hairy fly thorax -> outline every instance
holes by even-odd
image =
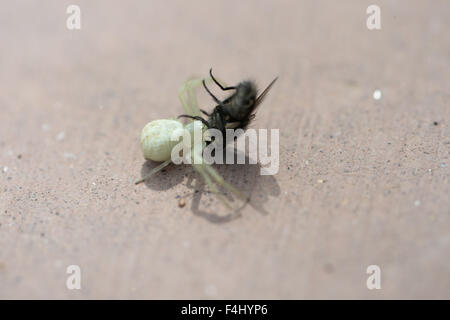
[[[233,120],[240,121],[245,120],[254,110],[257,93],[257,89],[255,84],[250,81],[245,81],[237,84],[235,93],[223,101],[224,106],[226,111]]]
[[[257,89],[255,83],[250,81],[243,81],[236,86],[235,92],[228,97],[214,108],[213,112],[209,115],[208,120],[210,127],[220,130],[222,132],[224,139],[226,136],[225,129],[241,129],[245,130],[250,122],[254,117],[255,102],[257,95]]]

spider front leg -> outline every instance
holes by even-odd
[[[226,199],[222,196],[214,183],[209,175],[208,176],[207,170],[205,170],[204,166],[209,166],[205,164],[200,164],[202,165],[194,165],[194,169],[202,176],[205,182],[208,186],[212,193],[214,193],[218,198],[227,208],[231,210],[233,209]]]
[[[198,105],[198,102],[195,90],[204,82],[211,83],[213,80],[209,77],[205,79],[192,79],[185,81],[183,85],[179,89],[178,93],[180,101],[184,109],[186,114],[193,116],[201,116],[201,113],[207,114],[205,111],[201,111]]]
[[[198,86],[202,85],[202,82],[210,83],[214,81],[216,83],[224,83],[214,78],[214,80],[210,77],[203,79],[192,79],[185,81],[179,90],[178,93],[180,101],[184,109],[186,114],[193,116],[201,116],[201,113],[203,113],[208,116],[210,115],[204,111],[199,109],[197,97],[195,91]]]
[[[195,93],[195,89],[202,84],[202,79],[192,79],[186,81],[180,88],[178,93],[180,101],[185,111],[185,113],[191,116],[201,116],[201,113],[198,104],[197,98]]]
[[[216,182],[219,186],[223,186],[226,189],[233,193],[244,201],[247,202],[249,201],[249,198],[243,195],[243,194],[230,184],[224,180],[216,170],[210,166],[206,164],[203,165],[205,169]]]
[[[196,154],[192,151],[192,156],[195,164],[194,169],[200,173],[210,188],[212,192],[216,194],[221,198],[217,190],[216,184],[223,187],[243,200],[243,201],[248,202],[249,198],[245,196],[239,191],[234,187],[225,181],[216,170],[209,165],[204,162],[202,158],[201,154]],[[214,182],[210,180],[213,178]],[[207,178],[205,178],[205,173],[206,175]],[[223,199],[220,200],[223,202]]]

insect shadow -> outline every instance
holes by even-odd
[[[190,165],[170,165],[160,172],[144,182],[147,187],[151,189],[160,191],[167,190],[182,182],[186,176],[187,180],[186,186],[193,191],[186,196],[192,196],[191,207],[193,214],[210,222],[218,224],[230,222],[241,217],[241,212],[248,204],[261,214],[265,215],[270,214],[264,207],[271,197],[276,197],[280,195],[280,188],[277,182],[274,175],[261,175],[261,166],[259,163],[255,164],[249,164],[249,158],[245,155],[245,164],[214,164],[213,166],[223,178],[251,199],[247,203],[234,199],[229,193],[225,192],[223,194],[234,206],[236,210],[225,215],[217,213],[217,207],[210,205],[209,201],[213,198],[212,196],[202,200],[205,195],[212,194],[206,187],[201,176],[197,174]],[[144,177],[159,164],[152,161],[147,161],[142,165],[141,174]],[[235,151],[235,156],[242,151]]]

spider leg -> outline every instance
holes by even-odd
[[[233,86],[227,87],[223,87],[215,78],[212,73],[212,67],[209,72],[210,74],[211,79],[224,91],[236,89],[237,88]]]
[[[167,160],[158,166],[154,168],[145,176],[139,180],[135,182],[136,185],[141,183],[145,181],[145,180],[149,178],[153,175],[161,170],[171,163],[171,159]]]
[[[192,79],[184,82],[184,83],[180,88],[178,92],[179,99],[186,113],[193,116],[200,116],[201,114],[198,105],[197,96],[196,98],[195,89],[202,84],[202,79]],[[208,82],[211,79],[207,79]]]
[[[228,202],[220,193],[217,187],[214,182],[208,174],[207,168],[210,166],[206,164],[202,161],[197,161],[200,164],[195,164],[196,160],[202,159],[202,155],[194,152],[191,155],[194,164],[193,165],[194,170],[196,170],[203,178],[205,182],[213,193],[217,196],[217,197],[228,209],[232,209],[231,205]]]
[[[227,182],[218,174],[216,170],[210,166],[209,165],[205,165],[204,167],[211,177],[215,180],[218,185],[222,186],[246,202],[248,202],[249,198],[245,196],[239,191],[234,187]]]
[[[200,109],[200,113],[201,112],[205,115],[209,117],[211,115],[205,111],[206,110]]]
[[[218,198],[228,209],[232,210],[231,206],[228,202],[219,192],[219,191],[209,175],[207,173],[205,169],[206,166],[209,166],[207,165],[194,165],[194,169],[198,172],[199,172],[210,189]]]

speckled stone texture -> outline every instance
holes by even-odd
[[[72,1],[10,1],[0,4],[0,298],[286,298],[290,299],[313,298],[450,298],[450,213],[449,160],[450,4],[447,0],[419,1],[376,1],[381,8],[382,30],[370,32],[366,27],[366,9],[373,1],[89,1],[76,1],[81,8],[82,30],[72,31],[66,29],[66,8]],[[151,120],[176,116],[183,112],[177,96],[178,87],[190,76],[206,76],[210,67],[230,85],[250,76],[262,87],[278,75],[279,79],[258,112],[253,128],[280,128],[280,171],[274,176],[260,176],[258,165],[217,165],[218,172],[252,199],[237,218],[229,215],[189,166],[171,166],[148,182],[137,186],[132,183],[156,165],[144,162],[139,143],[141,129]],[[81,266],[81,290],[66,289],[66,268],[70,265]],[[381,290],[368,290],[366,268],[373,264],[381,266]],[[210,110],[214,105],[203,91],[199,96],[201,105]],[[381,90],[381,100],[373,99],[374,90]],[[179,208],[180,198],[187,204]]]

